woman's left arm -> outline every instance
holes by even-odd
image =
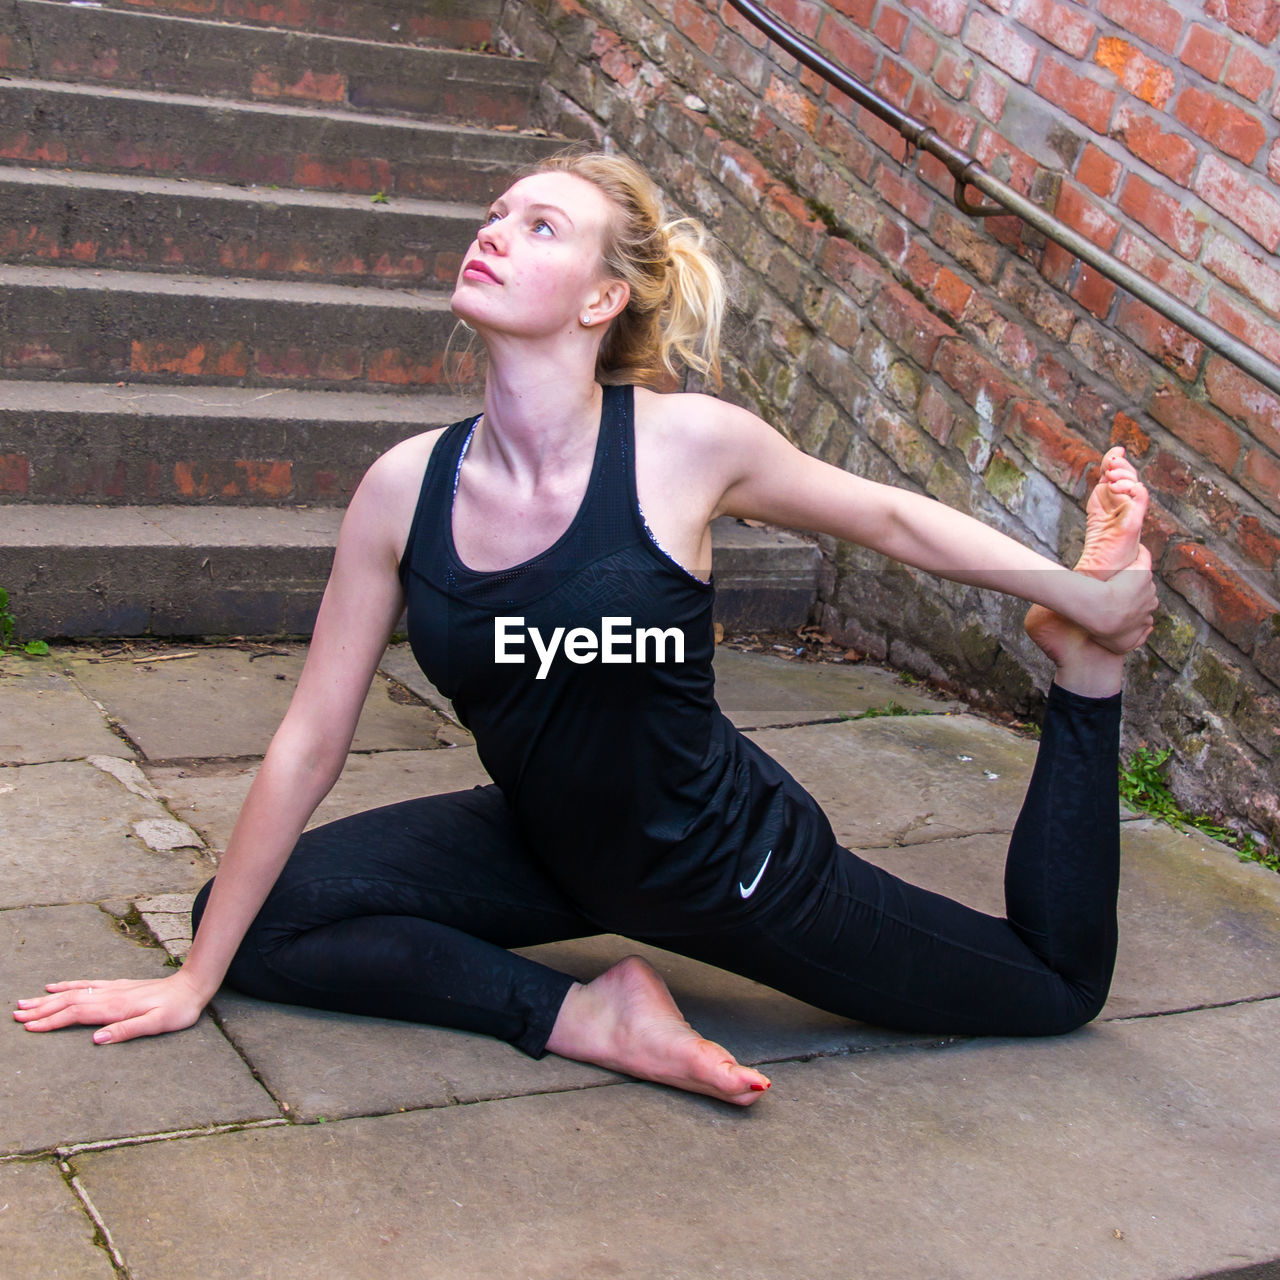
[[[724,488],[715,513],[754,518],[788,528],[829,534],[867,547],[895,560],[955,581],[996,590],[1045,606],[1071,619],[1108,647],[1121,653],[1140,641],[1150,627],[1150,572],[1126,571],[1105,582],[1069,570],[973,518],[928,497],[864,479],[805,454],[752,413],[718,402],[719,408],[707,410],[718,419],[708,431]]]

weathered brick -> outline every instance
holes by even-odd
[[[933,72],[933,79],[944,92],[956,99],[963,99],[975,75],[975,65],[972,60],[960,57],[948,50],[940,56]]]
[[[1023,84],[1030,83],[1037,52],[1036,47],[1010,31],[1007,24],[980,11],[974,11],[967,22],[963,39],[964,45]]]
[[[1119,205],[1123,211],[1183,257],[1194,260],[1199,254],[1206,227],[1187,206],[1156,188],[1135,174],[1130,174],[1121,190]]]
[[[942,137],[960,149],[967,150],[975,128],[975,122],[968,113],[955,109],[924,85],[918,85],[911,99],[910,106],[912,114],[937,130]]]
[[[1001,261],[1000,251],[986,233],[985,227],[946,209],[940,207],[935,214],[932,225],[932,237],[935,243],[984,282],[990,284],[995,280]]]
[[[911,70],[892,60],[886,59],[882,63],[874,87],[881,96],[900,108],[906,108],[915,80]]]
[[[1280,318],[1280,273],[1224,235],[1217,235],[1210,241],[1202,259],[1203,264],[1221,280],[1247,296],[1275,317]]]
[[[1020,399],[1011,406],[1004,424],[1005,433],[1037,468],[1065,493],[1074,496],[1082,496],[1086,475],[1102,461],[1100,452],[1070,428],[1059,415],[1042,403]]]
[[[1118,286],[1094,268],[1082,263],[1076,280],[1069,290],[1071,296],[1093,315],[1101,319],[1106,319],[1110,312],[1112,304],[1118,292]]]
[[[1096,373],[1108,380],[1134,401],[1140,401],[1148,393],[1152,380],[1148,362],[1133,354],[1128,345],[1120,341],[1107,329],[1083,318],[1073,329],[1068,344],[1079,360]]]
[[[1116,97],[1115,92],[1073,72],[1057,59],[1046,56],[1043,60],[1035,88],[1040,96],[1060,107],[1095,132],[1105,134]]]
[[[876,191],[886,203],[921,227],[927,227],[933,204],[932,198],[910,176],[900,177],[895,169],[882,165],[876,175]]]
[[[1267,571],[1274,572],[1280,565],[1280,530],[1270,528],[1253,515],[1244,515],[1239,520],[1236,532],[1236,545],[1251,560]],[[1276,727],[1280,730],[1280,717]]]
[[[1194,479],[1194,473],[1191,467],[1167,449],[1161,448],[1146,462],[1142,474],[1143,481],[1152,492],[1181,500],[1190,492]]]
[[[1270,180],[1280,186],[1280,139],[1277,139],[1272,145],[1269,151],[1267,163],[1267,173]]]
[[[919,24],[913,24],[908,32],[903,49],[906,59],[921,71],[930,72],[938,56],[939,44]]]
[[[1259,58],[1245,47],[1235,49],[1230,59],[1224,79],[1224,83],[1250,101],[1259,102],[1271,86],[1275,76],[1274,65]]]
[[[1173,73],[1167,66],[1148,57],[1128,42],[1115,37],[1103,37],[1099,41],[1094,60],[1099,65],[1113,72],[1130,93],[1161,110],[1172,93],[1174,85]]]
[[[974,154],[986,168],[997,173],[1003,172],[1008,175],[1003,179],[1022,194],[1029,194],[1037,172],[1038,167],[1033,159],[993,129],[983,128]]]
[[[1072,182],[1063,182],[1060,188],[1057,202],[1054,212],[1059,219],[1101,247],[1108,248],[1114,243],[1120,224],[1096,202]]]
[[[979,418],[987,422],[1001,422],[1010,403],[1019,398],[1019,389],[993,364],[978,354],[970,343],[956,338],[943,340],[934,357],[934,369],[950,387],[978,412]]]
[[[918,415],[920,423],[939,444],[946,445],[956,422],[956,415],[946,397],[930,382],[924,389],[918,408]]]
[[[1227,474],[1232,473],[1240,457],[1241,447],[1237,432],[1224,420],[1207,407],[1194,401],[1170,384],[1164,383],[1157,388],[1146,407],[1152,418],[1166,427],[1181,440],[1206,457]]]
[[[1018,21],[1059,48],[1079,59],[1085,55],[1095,30],[1095,25],[1086,16],[1070,6],[1050,0],[1020,0],[1015,15]]]
[[[985,117],[993,123],[998,123],[1002,116],[1007,98],[1007,90],[993,77],[985,72],[979,72],[970,97],[971,101]]]
[[[1280,241],[1280,202],[1248,176],[1240,174],[1216,156],[1208,155],[1203,160],[1193,183],[1193,190],[1208,204],[1236,224],[1270,252],[1274,253]]]
[[[937,273],[929,295],[939,308],[958,322],[962,319],[968,305],[974,294],[974,289],[945,267]]]
[[[1099,9],[1104,16],[1166,53],[1172,53],[1176,47],[1181,33],[1183,20],[1177,9],[1161,0],[1102,0]]]
[[[1125,231],[1114,250],[1118,258],[1159,286],[1193,307],[1198,304],[1205,291],[1205,286],[1200,276],[1167,256],[1156,252],[1150,245]]]
[[[898,131],[868,111],[860,108],[857,116],[858,128],[897,163],[901,163],[905,158],[907,147],[906,141]]]
[[[909,25],[907,18],[898,11],[887,6],[883,6],[873,28],[874,33],[881,42],[896,52],[900,52],[903,48]]]
[[[1207,547],[1196,543],[1183,542],[1172,545],[1165,553],[1161,567],[1162,580],[1191,604],[1219,633],[1246,653],[1251,652],[1260,625],[1272,615],[1274,608],[1265,598],[1241,580],[1240,575]]]
[[[210,344],[178,338],[170,339],[136,339],[131,342],[129,368],[133,374],[178,374],[186,376],[208,376],[242,378],[248,374],[249,354],[245,343],[240,341]]]
[[[1091,143],[1086,145],[1077,166],[1076,177],[1080,182],[1098,195],[1109,196],[1115,192],[1121,170],[1121,165]]]
[[[879,290],[869,308],[870,317],[880,332],[924,369],[931,368],[940,344],[946,339],[955,335],[955,329],[932,314],[924,305],[901,287],[890,282]]]
[[[1219,79],[1231,48],[1230,39],[1199,24],[1192,24],[1189,29],[1180,56],[1180,61],[1215,82]]]
[[[1244,487],[1274,512],[1280,512],[1280,464],[1272,454],[1260,448],[1254,448],[1247,451],[1240,479]]]
[[[1204,345],[1177,325],[1135,298],[1124,298],[1119,306],[1115,320],[1116,328],[1141,348],[1186,381],[1195,380],[1205,351]]]
[[[1198,88],[1190,87],[1183,91],[1176,104],[1175,113],[1181,122],[1222,151],[1247,165],[1252,163],[1266,140],[1266,132],[1259,120],[1242,109]]]
[[[874,0],[830,0],[831,7],[844,16],[853,20],[859,27],[869,28],[876,5]]]
[[[1141,427],[1136,420],[1121,412],[1116,412],[1109,439],[1109,445],[1122,445],[1131,459],[1142,459],[1151,447],[1151,437]]]
[[[1210,291],[1204,310],[1209,318],[1273,363],[1280,364],[1280,330],[1274,323],[1261,319],[1254,313],[1236,305],[1237,300],[1223,291],[1215,289]]]
[[[823,245],[819,259],[819,266],[832,279],[839,283],[862,304],[866,304],[887,277],[883,267],[848,241],[831,235]]]
[[[1213,403],[1241,423],[1257,441],[1274,452],[1280,453],[1280,396],[1263,386],[1234,364],[1215,355],[1205,369],[1205,387]]]
[[[831,55],[833,59],[863,83],[872,83],[879,58],[878,51],[848,23],[829,15],[821,28],[817,41],[821,48]]]
[[[774,180],[751,152],[735,143],[725,139],[717,150],[711,166],[712,175],[733,195],[749,209],[756,209]]]
[[[338,73],[317,73],[308,68],[299,76],[290,80],[281,67],[261,66],[253,74],[250,91],[252,97],[277,101],[300,101],[328,105],[345,103],[347,95],[347,81],[345,75]]]
[[[919,13],[937,30],[942,34],[952,36],[958,34],[963,24],[967,6],[966,0],[903,0],[904,6]]]
[[[1233,29],[1265,46],[1270,44],[1280,32],[1280,5],[1274,0],[1205,0],[1205,13],[1226,23]]]
[[[864,142],[860,132],[854,129],[847,119],[832,112],[825,112],[819,124],[816,139],[819,145],[834,153],[855,176],[866,182],[870,176],[875,164],[875,152]]]
[[[0,494],[17,495],[27,495],[30,483],[30,467],[28,458],[23,454],[9,453],[0,455]]]
[[[793,89],[790,81],[775,76],[769,81],[764,101],[782,117],[811,135],[815,134],[819,113],[818,102],[809,95]]]
[[[1122,103],[1117,110],[1109,134],[1120,141],[1137,157],[1183,186],[1187,186],[1200,155],[1191,141],[1179,135],[1166,132],[1161,128],[1156,118],[1135,110],[1127,103]]]

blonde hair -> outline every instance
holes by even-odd
[[[710,251],[708,234],[700,222],[687,216],[668,220],[665,200],[655,182],[635,163],[624,156],[571,148],[532,165],[525,174],[567,172],[595,185],[616,209],[601,252],[605,274],[625,282],[631,291],[626,308],[613,319],[600,348],[595,376],[603,384],[635,383],[654,385],[678,376],[680,363],[720,384],[719,340],[727,299],[724,277]]]

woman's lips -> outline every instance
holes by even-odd
[[[464,278],[483,279],[495,283],[501,283],[496,275],[485,263],[477,259],[468,263],[463,270]]]

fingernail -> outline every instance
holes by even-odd
[[[767,1082],[763,1084],[752,1083],[750,1087],[753,1091],[763,1092],[771,1087],[771,1082]]]
[[[31,1003],[31,1000],[22,999],[17,1000],[17,1006],[19,1009],[28,1007]]]
[[[92,1037],[93,1041],[98,1044],[104,1044],[110,1042],[111,1038],[111,1032],[104,1028],[95,1032]]]

